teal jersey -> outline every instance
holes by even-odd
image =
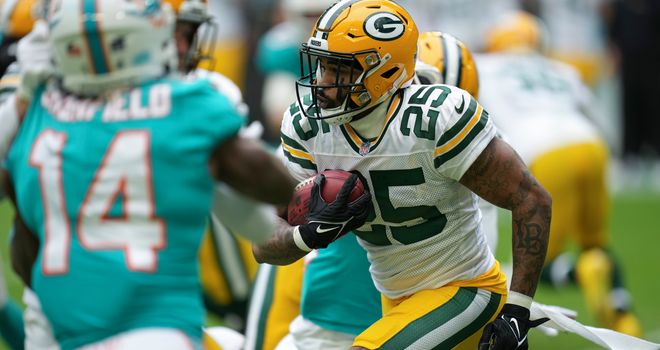
[[[365,251],[358,243],[355,235],[349,234],[330,244],[327,248],[318,250],[318,255],[311,260],[305,268],[301,300],[301,313],[304,318],[313,322],[324,329],[358,335],[382,316],[380,298],[380,294],[376,289],[372,281],[369,271],[369,263]]]
[[[302,42],[307,40],[305,36],[309,34],[309,30],[305,30],[295,23],[289,22],[284,22],[274,27],[264,34],[258,43],[256,62],[258,67],[262,73],[267,74],[278,72],[287,72],[297,77],[301,74],[299,50]]]
[[[106,100],[84,100],[66,96],[52,86],[38,89],[8,156],[7,167],[14,181],[19,210],[30,230],[39,236],[40,248],[32,273],[32,285],[63,349],[76,348],[128,330],[149,327],[177,328],[196,339],[200,339],[204,315],[199,278],[197,255],[210,205],[213,183],[208,170],[208,162],[214,149],[226,139],[236,134],[244,122],[227,98],[222,95],[206,80],[187,82],[172,79],[155,81],[114,95]]]

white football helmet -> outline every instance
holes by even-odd
[[[177,59],[173,35],[175,16],[170,6],[162,6],[158,0],[57,0],[51,7],[49,22],[51,29],[50,35],[57,73],[62,76],[64,88],[79,95],[94,96],[112,89],[134,85],[176,71]]]

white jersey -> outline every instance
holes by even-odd
[[[426,289],[436,289],[452,281],[473,279],[485,273],[493,266],[494,260],[480,226],[480,214],[476,195],[458,182],[463,175],[492,139],[496,133],[486,111],[464,90],[444,85],[414,85],[402,90],[393,97],[387,111],[385,125],[378,137],[370,141],[364,140],[347,124],[336,126],[305,117],[295,102],[285,114],[282,125],[282,144],[290,172],[300,180],[306,179],[318,172],[330,169],[357,171],[366,179],[372,195],[373,209],[365,225],[355,231],[362,246],[367,250],[370,263],[370,272],[379,291],[389,298],[394,299]]]
[[[487,54],[475,56],[480,82],[480,101],[486,109],[492,113],[494,122],[507,140],[516,150],[528,165],[540,155],[554,149],[572,144],[599,140],[599,135],[593,124],[584,116],[590,114],[591,96],[589,90],[581,81],[577,72],[568,65],[534,54]]]

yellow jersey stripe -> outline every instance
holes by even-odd
[[[468,123],[456,136],[446,143],[436,148],[434,153],[434,157],[438,157],[438,156],[447,152],[460,143],[468,134],[472,130],[479,120],[483,111],[483,107],[479,104],[478,107],[474,115],[473,115]]]

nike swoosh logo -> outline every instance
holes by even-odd
[[[321,226],[318,226],[316,230],[316,233],[321,234],[335,230],[338,228],[337,226],[326,229],[322,229]]]
[[[457,108],[455,105],[455,108],[456,112],[460,114],[461,113],[463,112],[465,105],[465,101],[464,96],[461,96],[462,100],[461,104]]]
[[[509,323],[515,326],[515,329],[514,327],[510,327],[515,331],[514,335],[516,336],[516,339],[519,339],[521,334],[520,333],[519,326],[517,320],[518,319],[512,318],[509,321]]]

